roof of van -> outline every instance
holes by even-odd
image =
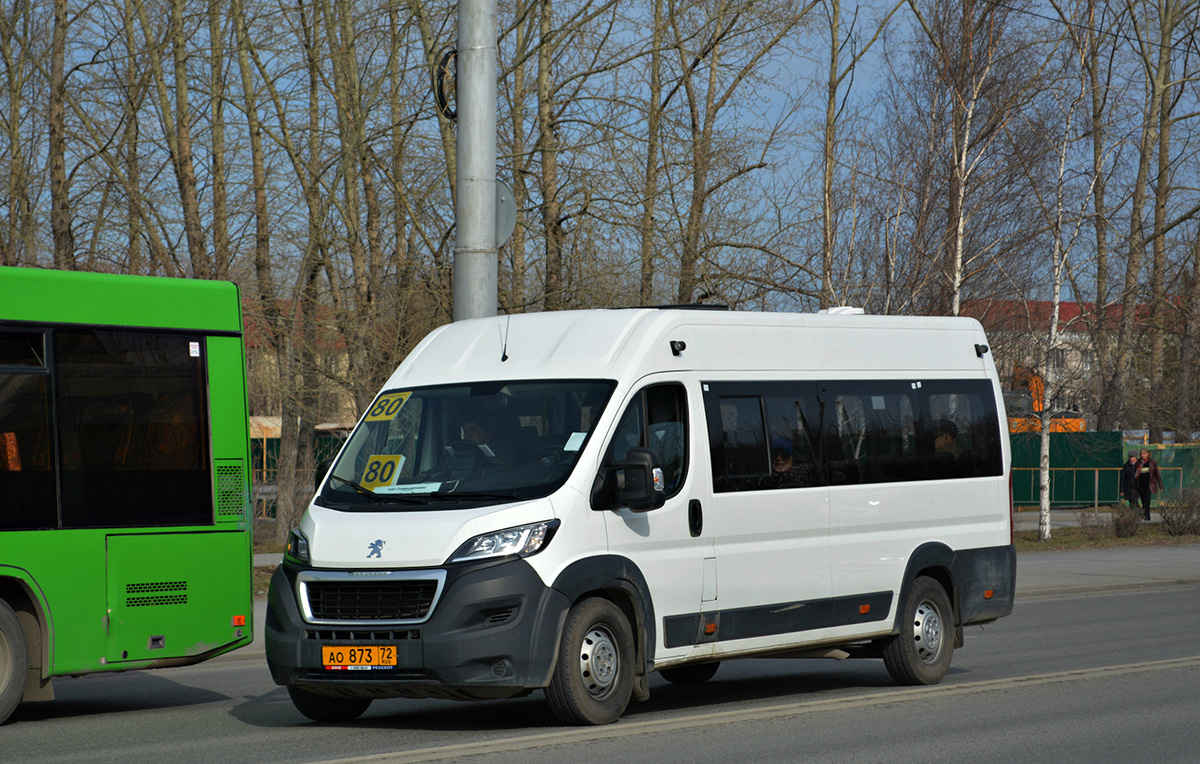
[[[981,326],[975,319],[956,317],[915,317],[712,311],[643,308],[518,314],[460,321],[435,329],[410,353],[388,382],[388,389],[439,384],[511,379],[635,379],[655,371],[684,370],[718,373],[729,371],[809,371],[823,373],[862,371],[928,371],[982,374],[993,365],[989,354],[980,355],[974,346],[987,343]],[[685,344],[678,356],[672,350],[672,341]]]

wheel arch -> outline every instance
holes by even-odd
[[[633,632],[636,655],[637,677],[643,677],[649,673],[656,636],[654,610],[646,580],[637,565],[627,558],[615,555],[604,555],[577,560],[562,571],[551,587],[563,595],[573,605],[591,596],[604,597],[618,606],[629,620]]]
[[[49,678],[51,643],[51,633],[49,609],[36,582],[23,570],[0,565],[0,597],[16,614],[25,636],[27,658],[44,685]]]
[[[909,558],[902,581],[892,629],[893,634],[900,633],[905,603],[913,583],[919,577],[928,577],[938,582],[945,591],[951,605],[956,632],[961,631],[961,611],[960,594],[953,572],[955,553],[948,545],[940,542],[926,542],[915,549]]]

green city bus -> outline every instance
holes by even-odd
[[[52,677],[194,664],[252,642],[252,554],[246,388],[239,295],[232,283],[0,267],[0,723],[23,701],[52,699]]]

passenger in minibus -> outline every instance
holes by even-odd
[[[936,421],[934,430],[935,434],[934,443],[935,451],[940,457],[944,455],[957,460],[963,454],[962,449],[957,442],[958,432],[957,426],[951,419],[943,418]]]
[[[789,438],[782,436],[778,436],[772,439],[771,446],[772,474],[762,481],[762,488],[782,488],[795,487],[803,484],[797,472],[795,462],[795,446]]]

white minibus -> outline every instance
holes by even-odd
[[[901,685],[935,684],[944,677],[966,626],[995,620],[1012,610],[1015,575],[1006,419],[992,355],[980,324],[967,318],[779,314],[671,308],[524,314],[452,323],[426,336],[388,380],[330,467],[319,469],[318,489],[270,583],[265,634],[269,670],[304,715],[322,722],[359,717],[375,697],[497,699],[543,689],[555,716],[570,724],[605,724],[620,718],[631,699],[647,700],[652,672],[676,684],[704,682],[729,659],[756,657],[877,658]]]

